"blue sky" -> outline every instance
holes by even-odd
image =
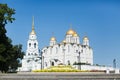
[[[15,44],[23,44],[23,48],[24,52],[26,50],[26,46],[29,34],[31,31],[32,20],[32,16],[34,16],[35,20],[35,28],[37,35],[39,43],[39,48],[43,48],[44,46],[49,45],[49,41],[52,34],[53,32],[58,42],[61,42],[64,38],[67,31],[70,27],[70,24],[72,24],[72,28],[80,35],[80,40],[82,44],[82,38],[86,35],[88,36],[90,41],[90,45],[93,49],[94,53],[94,63],[97,64],[101,64],[105,65],[112,66],[112,62],[114,58],[117,60],[117,66],[120,67],[120,1],[116,0],[0,0],[0,3],[7,3],[9,7],[13,8],[16,10],[16,14],[13,16],[17,19],[11,24],[10,23],[6,25],[6,29],[8,30],[7,34],[12,40],[14,45]]]

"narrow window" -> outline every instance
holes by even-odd
[[[68,59],[68,65],[70,65],[70,61]]]
[[[45,62],[45,66],[47,67],[47,62]]]
[[[31,47],[31,43],[29,43],[29,47]]]
[[[35,57],[37,55],[35,52]]]
[[[54,66],[54,62],[52,62],[52,66]]]
[[[34,43],[34,48],[36,48],[36,43]]]

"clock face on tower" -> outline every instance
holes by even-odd
[[[34,39],[34,36],[32,34],[31,39]]]
[[[37,38],[36,35],[31,35],[30,34],[29,39],[36,39]]]

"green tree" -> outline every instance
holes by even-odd
[[[20,60],[23,58],[24,52],[22,52],[22,45],[20,44],[18,45],[14,45],[9,52],[9,54],[11,54],[9,59],[7,60],[8,66],[9,64],[8,68],[11,68],[8,70],[12,70],[15,71],[19,66],[20,68],[19,64],[20,66]]]
[[[15,14],[15,10],[11,8],[8,7],[7,4],[0,4],[0,71],[3,72],[7,72],[9,69],[10,66],[12,69],[16,69],[18,65],[19,61],[18,63],[19,59],[18,61],[19,57],[21,59],[23,55],[22,49],[22,45],[12,45],[12,41],[9,37],[8,38],[6,34],[7,32],[5,28],[5,25],[9,22],[11,23],[16,19],[11,16],[14,14]]]

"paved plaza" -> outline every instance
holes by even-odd
[[[55,72],[49,73],[44,72],[40,73],[24,73],[10,74],[0,74],[0,80],[120,80],[120,74],[111,74],[97,73],[78,73],[80,72],[76,73],[75,72],[65,73],[67,72],[59,73]]]

